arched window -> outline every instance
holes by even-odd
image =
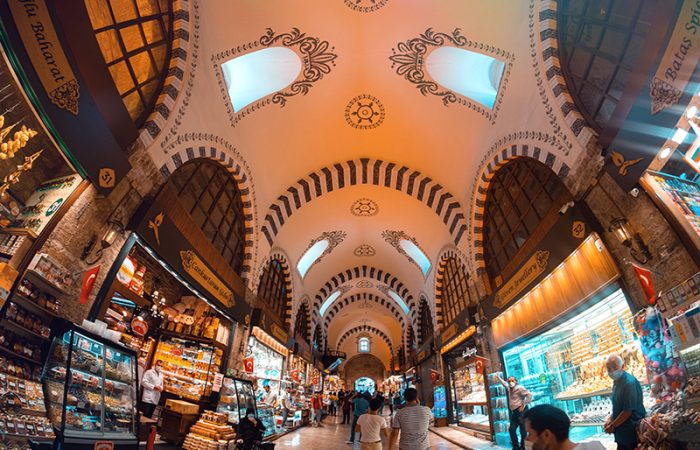
[[[469,306],[473,306],[475,302],[471,297],[471,293],[468,286],[468,277],[464,267],[455,257],[450,257],[445,261],[441,288],[438,292],[442,307],[443,327],[449,324],[465,309]]]
[[[432,317],[429,305],[425,297],[421,297],[420,312],[419,319],[420,327],[419,334],[420,340],[419,344],[421,345],[427,341],[434,336],[434,329]]]
[[[358,352],[363,353],[369,353],[370,351],[370,339],[366,337],[360,337],[358,341]]]
[[[302,303],[298,310],[297,315],[295,321],[295,325],[294,330],[295,336],[302,336],[304,340],[308,342],[309,328],[310,328],[308,307],[307,307],[306,303]]]
[[[646,37],[651,27],[651,11],[657,2],[649,0],[615,0],[597,1],[563,0],[557,3],[560,58],[568,89],[579,109],[594,129],[600,132],[608,122],[623,94],[625,87],[643,49]]]
[[[132,119],[137,126],[143,125],[154,106],[167,74],[173,38],[172,31],[173,20],[172,7],[173,2],[168,0],[122,0],[118,1],[94,0],[84,0],[98,44],[116,87]]]
[[[280,262],[276,260],[271,260],[265,268],[261,277],[258,289],[258,294],[266,303],[278,316],[284,320],[287,314],[287,307],[288,297],[286,284],[284,270]]]
[[[205,159],[196,159],[183,165],[171,175],[168,181],[177,192],[181,204],[235,272],[240,275],[242,271],[244,259],[245,230],[244,223],[244,210],[240,191],[235,181],[229,172],[216,162]]]
[[[486,269],[490,279],[499,281],[503,274],[516,265],[518,260],[515,256],[546,217],[552,224],[557,215],[557,210],[572,197],[558,176],[550,169],[539,161],[529,158],[518,158],[501,167],[495,174],[489,186],[484,213],[484,254]]]

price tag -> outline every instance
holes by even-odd
[[[212,388],[213,392],[219,392],[223,383],[223,374],[217,373],[214,378]]]

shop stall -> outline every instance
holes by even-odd
[[[257,415],[255,396],[252,381],[228,377],[223,377],[219,399],[216,410],[217,413],[225,414],[227,423],[234,425],[238,425],[240,421],[246,414],[247,408],[253,408]]]

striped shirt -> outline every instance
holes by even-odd
[[[418,405],[408,405],[403,408],[398,410],[395,415],[392,426],[395,429],[401,429],[399,445],[399,450],[427,450],[430,446],[428,436],[429,425],[432,414],[430,408]]]

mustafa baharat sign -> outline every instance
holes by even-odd
[[[189,250],[185,251],[181,249],[180,254],[182,265],[185,270],[192,278],[209,292],[224,305],[228,308],[232,308],[235,304],[235,300],[232,292],[207,266],[193,251]]]
[[[494,306],[498,308],[503,308],[509,303],[525,288],[529,285],[540,275],[545,271],[549,260],[550,252],[548,251],[538,250],[525,264],[495,295]]]

